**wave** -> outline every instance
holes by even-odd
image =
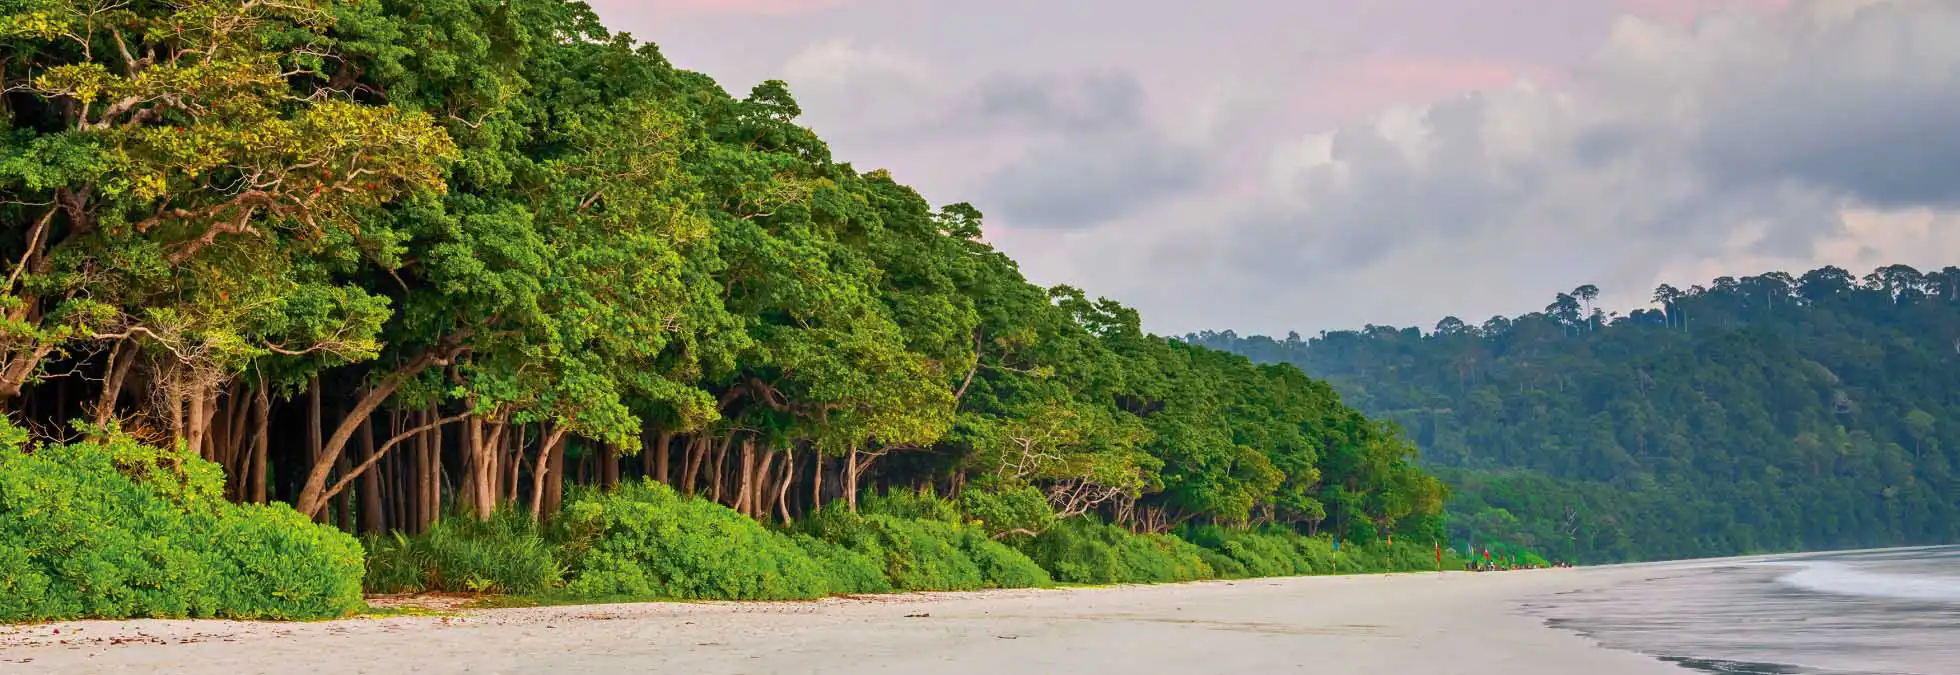
[[[1803,569],[1777,579],[1783,584],[1803,590],[1826,594],[1924,601],[1960,603],[1960,578],[1862,571],[1846,564],[1830,562],[1804,562]]]

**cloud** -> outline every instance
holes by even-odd
[[[949,122],[956,127],[969,126],[985,129],[1045,133],[1094,133],[1116,128],[1131,128],[1141,125],[1146,95],[1137,79],[1128,73],[1111,71],[1063,75],[992,75],[978,82],[955,101]]]
[[[996,218],[996,226],[1059,229],[1087,229],[1206,186],[1216,164],[1192,134],[1181,134],[1150,115],[1148,93],[1133,74],[1120,70],[1094,69],[1068,73],[990,73],[961,80],[918,58],[844,41],[827,41],[797,55],[784,68],[793,89],[813,112],[811,123],[822,132],[865,145],[895,145],[980,143],[992,146],[992,165],[968,172],[967,197]]]
[[[1199,149],[1176,144],[1144,131],[1115,131],[1084,134],[1039,147],[990,175],[980,186],[977,200],[1014,227],[1077,229],[1104,223],[1148,208],[1161,201],[1188,194],[1208,185],[1212,158]]]
[[[1724,188],[1791,179],[1880,207],[1960,206],[1960,9],[1928,3],[1891,3],[1866,6],[1834,19],[1828,5],[1787,16],[1779,33],[1748,35],[1763,50],[1788,55],[1769,66],[1741,67],[1724,79],[1749,82],[1711,95],[1709,117],[1698,135],[1698,162]],[[1821,14],[1827,24],[1811,24]]]
[[[677,64],[711,73],[738,92],[759,79],[787,78],[815,128],[845,161],[890,169],[935,202],[973,201],[989,214],[988,235],[1039,283],[1070,283],[1138,306],[1153,331],[1229,328],[1280,333],[1384,323],[1431,325],[1445,313],[1467,317],[1538,310],[1556,290],[1598,283],[1614,308],[1646,302],[1655,283],[1694,284],[1711,275],[1894,261],[1940,267],[1960,257],[1953,159],[1958,158],[1953,16],[1960,4],[1935,0],[1491,0],[1476,3],[1427,0],[1224,0],[1202,6],[1181,0],[1001,0],[985,3],[848,0],[828,10],[786,15],[650,12],[625,0],[598,1],[609,21],[656,40]]]
[[[1788,4],[1788,0],[1622,0],[1623,9],[1630,15],[1660,21],[1685,24],[1713,9],[1746,9],[1769,10],[1781,9]]]
[[[1518,296],[1522,286],[1544,295],[1585,282],[1617,287],[1624,302],[1641,302],[1662,273],[1739,261],[1803,264],[1848,256],[1842,242],[1863,236],[1944,246],[1941,251],[1893,250],[1892,255],[1959,254],[1952,237],[1852,231],[1846,213],[1882,214],[1918,208],[1943,209],[1960,203],[1960,4],[1928,1],[1804,2],[1771,14],[1719,12],[1687,25],[1624,19],[1604,48],[1557,89],[1527,83],[1402,109],[1274,150],[1264,195],[1226,215],[1224,228],[1205,228],[1220,244],[1206,275],[1231,282],[1229,294],[1261,298],[1259,303],[1233,304],[1194,298],[1172,301],[1175,326],[1336,327],[1371,322],[1431,323],[1439,311],[1469,315],[1534,309]],[[1391,301],[1351,285],[1357,279],[1391,279],[1417,302]],[[1328,301],[1337,288],[1373,297],[1374,304]],[[1169,237],[1157,244],[1159,256],[1188,250],[1188,241]]]

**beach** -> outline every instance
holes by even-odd
[[[1311,672],[1320,675],[1379,673],[1554,675],[1634,675],[1684,672],[1648,656],[1601,647],[1576,633],[1547,627],[1522,605],[1562,593],[1602,589],[1651,577],[1651,569],[1624,567],[1266,579],[1172,585],[837,598],[809,603],[660,603],[475,610],[437,616],[370,617],[311,623],[160,621],[79,622],[0,628],[0,673],[409,673],[552,674],[575,673],[910,673],[1016,675],[1074,672],[1152,674]]]

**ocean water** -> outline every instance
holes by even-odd
[[[1820,553],[1627,566],[1647,573],[1642,580],[1600,589],[1560,594],[1528,603],[1525,609],[1555,627],[1580,632],[1607,647],[1639,652],[1678,664],[1689,672],[1771,675],[1960,675],[1960,546]]]

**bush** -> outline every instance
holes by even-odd
[[[1309,537],[1287,530],[1232,530],[1214,526],[1186,528],[1185,536],[1208,551],[1206,560],[1227,577],[1256,577],[1322,574],[1430,571],[1437,567],[1433,545],[1369,543],[1344,543],[1337,552],[1330,538]],[[1462,567],[1454,555],[1445,552],[1446,570]]]
[[[864,525],[879,536],[879,547],[885,553],[886,573],[895,589],[910,591],[947,591],[980,589],[986,584],[979,567],[961,549],[958,543],[959,535],[958,526],[938,520],[912,520],[886,515],[874,515],[863,518]]]
[[[793,541],[809,555],[824,574],[825,586],[830,594],[865,594],[888,593],[894,589],[884,573],[882,556],[874,556],[851,549],[839,544],[818,539],[807,534],[797,534],[792,536]]]
[[[825,507],[804,522],[805,531],[811,535],[881,561],[884,574],[894,589],[905,591],[943,591],[1046,586],[1052,583],[1045,571],[1021,553],[988,538],[983,530],[973,526],[956,524],[957,511],[952,522],[944,519],[945,511],[937,507],[921,508],[932,503],[950,506],[946,501],[909,499],[898,503],[906,508],[892,508],[893,501],[877,505],[882,513],[854,514],[834,505]],[[924,513],[935,516],[930,519],[909,519],[892,513]]]
[[[114,432],[104,441],[28,446],[24,433],[0,419],[0,622],[88,618],[215,617],[242,619],[306,619],[345,616],[362,608],[362,549],[356,540],[331,528],[315,524],[284,505],[238,506],[223,501],[221,468],[186,451],[147,446]]]
[[[1298,552],[1292,541],[1299,534],[1271,534],[1249,530],[1229,530],[1215,526],[1200,526],[1186,530],[1185,539],[1232,558],[1244,567],[1246,577],[1293,577],[1297,575],[1311,575],[1313,568]]]
[[[557,558],[557,550],[546,542],[528,514],[505,509],[482,523],[469,516],[452,516],[437,522],[425,533],[410,538],[399,533],[368,538],[369,557],[366,584],[370,593],[456,592],[541,595],[563,584],[566,566]]]
[[[994,491],[983,489],[967,489],[960,495],[959,509],[993,536],[1019,532],[1032,533],[1043,532],[1055,525],[1056,515],[1042,492],[1031,486]]]
[[[980,572],[986,588],[1034,588],[1051,586],[1054,582],[1048,572],[1023,553],[989,537],[982,528],[968,527],[961,532],[961,549],[974,563]]]
[[[577,491],[553,523],[552,538],[562,546],[575,574],[566,591],[580,598],[609,598],[614,597],[743,600],[813,599],[829,594],[824,573],[810,555],[786,536],[716,503],[679,496],[667,485],[652,481],[625,483],[609,494],[585,490]]]
[[[950,501],[939,497],[931,490],[918,490],[895,488],[881,495],[866,495],[860,502],[860,512],[865,515],[882,515],[907,520],[932,521],[954,524],[966,522],[959,507]]]
[[[1122,528],[1085,518],[1070,518],[1037,536],[1014,539],[1021,549],[1059,580],[1071,583],[1101,584],[1118,583],[1154,583],[1198,580],[1214,576],[1214,569],[1204,560],[1203,551],[1180,539],[1166,535],[1138,535]]]

